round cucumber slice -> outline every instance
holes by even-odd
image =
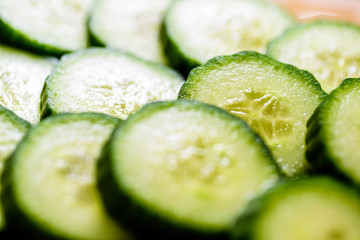
[[[282,33],[288,27],[293,24],[293,18],[287,13],[275,5],[266,2],[250,0],[184,0],[180,1],[175,1],[168,11],[164,20],[164,37],[165,51],[171,64],[180,71],[187,74],[190,69],[204,63],[208,60],[216,56],[230,54],[245,50],[250,50],[264,53],[268,42]]]
[[[360,220],[360,211],[359,194],[346,186],[343,185],[330,178],[324,177],[317,177],[298,180],[285,183],[276,187],[263,196],[251,203],[246,215],[238,219],[234,232],[234,239],[279,240],[318,240],[322,239],[327,240],[360,240],[360,234],[359,224]]]
[[[86,112],[90,111],[104,113],[119,118],[124,119],[147,103],[152,101],[176,99],[179,90],[184,81],[180,76],[169,68],[161,65],[145,61],[133,56],[120,51],[98,48],[94,48],[76,52],[72,54],[65,55],[53,71],[46,81],[46,87],[43,93],[43,99],[52,113],[71,112]]]
[[[63,239],[127,239],[127,234],[108,217],[103,207],[95,182],[96,161],[100,154],[102,147],[109,137],[114,128],[118,125],[120,120],[102,114],[90,113],[66,114],[50,117],[31,129],[10,159],[6,163],[4,171],[4,191],[2,195],[8,232],[13,238],[22,239],[52,239],[56,238]]]
[[[338,86],[339,86],[343,79],[360,76],[359,67],[360,69],[360,48],[358,43],[360,40],[360,27],[357,25],[343,22],[327,21],[323,20],[295,26],[289,29],[282,35],[270,43],[267,50],[267,55],[284,62],[295,65],[299,68],[308,70],[314,75],[321,84],[322,88],[327,92],[330,92]]]
[[[357,119],[360,119],[360,112],[356,109],[360,109],[360,98],[359,94],[360,88],[360,78],[355,79],[345,79],[342,84],[331,93],[317,109],[308,122],[308,131],[306,139],[306,155],[310,163],[319,171],[333,173],[347,179],[360,186],[360,167],[358,163],[360,155],[357,151],[360,141],[360,131]]]
[[[91,16],[89,23],[89,28],[94,42],[97,44],[125,50],[137,55],[145,59],[164,64],[167,63],[166,57],[164,56],[163,49],[160,39],[160,27],[163,16],[166,9],[172,0],[102,0],[97,2]]]
[[[23,137],[28,129],[29,129],[31,125],[18,117],[13,113],[4,107],[0,106],[0,130],[1,128],[0,135],[0,176],[3,170],[3,166],[7,158],[9,157]],[[0,231],[2,230],[5,224],[3,217],[3,213],[2,204],[0,204]],[[1,184],[0,187],[1,189]]]
[[[262,137],[269,147],[282,170],[287,176],[293,176],[304,173],[308,167],[305,157],[305,136],[307,120],[326,95],[316,80],[310,73],[276,61],[264,55],[253,52],[243,52],[233,55],[216,57],[200,67],[193,69],[179,93],[179,99],[193,99],[218,106],[243,119]]]
[[[86,48],[88,44],[87,15],[93,4],[93,0],[4,0],[0,0],[0,32],[2,33],[0,38],[12,44],[26,48],[37,52],[56,55],[60,55],[82,48]]]
[[[46,77],[50,74],[52,68],[56,60],[49,58],[35,55],[5,46],[0,45],[0,104],[4,106],[33,125],[39,123],[42,110],[40,108],[40,97]]]
[[[99,187],[108,210],[116,218],[141,235],[150,236],[160,236],[165,239],[210,239],[224,236],[239,214],[243,212],[251,198],[262,193],[278,179],[279,174],[265,145],[242,120],[235,117],[218,108],[200,103],[178,100],[180,101],[158,102],[149,104],[130,117],[116,129],[109,142],[99,163]]]

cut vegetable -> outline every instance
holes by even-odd
[[[0,105],[0,130],[1,128],[0,135],[0,175],[2,174],[4,162],[10,155],[13,152],[17,145],[23,137],[28,129],[30,128],[30,124],[23,120],[18,117],[10,111]],[[0,203],[0,231],[4,228],[4,223],[2,205]]]
[[[310,178],[293,181],[277,186],[265,195],[251,203],[246,214],[239,219],[234,230],[234,239],[273,240],[318,240],[322,239],[327,240],[360,240],[360,234],[359,224],[360,220],[360,211],[359,194],[353,190],[341,184],[330,178],[321,177],[323,178]]]
[[[269,44],[267,52],[268,55],[280,61],[295,65],[299,68],[308,70],[313,73],[322,86],[325,91],[329,92],[339,86],[343,79],[347,78],[360,76],[360,48],[358,43],[360,42],[360,27],[356,25],[348,23],[331,21],[318,21],[307,24],[299,25],[289,29],[282,35]]]
[[[36,239],[43,239],[40,237],[66,239],[127,239],[127,235],[107,216],[103,208],[101,200],[95,186],[95,171],[96,161],[101,151],[103,145],[109,137],[115,126],[119,124],[119,120],[105,115],[93,113],[84,113],[82,114],[65,114],[52,117],[47,119],[31,129],[14,154],[5,165],[3,180],[4,180],[4,192],[2,196],[7,224],[13,237]]]
[[[0,106],[0,125],[1,123],[0,130],[1,128],[0,135],[0,172],[2,172],[3,164],[6,159],[12,152],[15,148],[18,142],[22,139],[24,135],[27,130],[31,125],[22,119],[18,117],[13,113],[4,107]]]
[[[88,13],[93,4],[93,0],[4,0],[0,0],[0,30],[1,34],[0,38],[12,44],[30,49],[37,52],[56,55],[59,55],[79,49],[87,47],[88,43],[88,32],[86,24]]]
[[[50,72],[55,62],[54,59],[39,56],[24,52],[23,51],[0,45],[0,104],[11,110],[20,117],[26,120],[32,124],[35,124],[39,122],[41,113],[40,106],[40,96],[46,78]]]
[[[162,45],[160,39],[160,27],[164,12],[172,0],[99,0],[92,13],[89,25],[93,40],[97,44],[104,45],[110,47],[125,50],[149,60],[164,64],[167,62],[163,52]]]
[[[237,54],[218,57],[195,69],[191,72],[186,82],[181,89],[179,95],[179,99],[189,99],[201,101],[221,107],[233,114],[246,120],[249,124],[264,140],[271,150],[283,172],[289,176],[293,176],[304,173],[307,169],[308,165],[304,156],[306,122],[315,109],[326,95],[316,80],[310,73],[276,61],[266,56],[253,52],[243,52]]]
[[[152,101],[176,99],[179,90],[184,81],[177,73],[162,65],[144,61],[133,56],[119,51],[96,48],[85,50],[64,56],[58,65],[47,79],[46,82],[47,87],[44,89],[42,99],[43,99],[42,106],[48,104],[47,109],[54,113],[67,112],[100,112],[123,119],[127,118],[131,114],[147,103]]]
[[[160,102],[148,104],[138,112],[127,119],[114,133],[104,152],[105,153],[99,162],[99,187],[108,210],[115,217],[142,236],[151,237],[159,236],[163,239],[195,239],[223,237],[238,215],[242,213],[250,200],[272,185],[278,178],[278,171],[265,145],[243,121],[215,107],[199,103],[181,100],[169,102]]]
[[[266,2],[250,0],[184,0],[174,2],[167,13],[164,22],[164,38],[165,50],[169,58],[171,64],[180,71],[187,74],[190,69],[204,63],[208,60],[216,56],[234,53],[245,50],[249,50],[265,52],[266,46],[268,42],[279,35],[288,27],[293,23],[293,18],[276,6]]]
[[[360,88],[360,79],[345,79],[342,84],[330,94],[318,108],[308,122],[307,147],[306,156],[315,169],[319,171],[333,173],[350,180],[360,187],[360,170],[359,161],[360,155],[358,151],[358,147],[360,143],[360,130],[358,120],[360,117],[360,113],[358,110],[360,107],[360,98],[359,94]]]

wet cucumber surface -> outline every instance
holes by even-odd
[[[304,155],[305,151],[305,143],[306,123],[311,114],[326,95],[314,77],[310,73],[276,61],[264,55],[254,52],[242,52],[237,54],[217,57],[209,61],[205,64],[191,71],[187,80],[179,92],[179,99],[192,99],[218,106],[243,119],[262,137],[270,149],[282,171],[288,176],[300,175],[307,171],[309,167]]]
[[[45,79],[57,61],[56,59],[34,54],[4,45],[0,45],[0,104],[12,111],[17,115],[34,125],[38,123],[41,117],[40,100],[41,91],[42,91]]]
[[[326,97],[346,76],[357,77],[357,33],[359,26],[331,21],[303,24],[285,32],[284,48],[292,38],[302,41],[285,52],[317,69],[307,72],[286,64],[296,64],[284,59],[281,63],[262,55],[269,41],[288,27],[297,21],[285,10],[271,4],[255,0],[117,0],[80,0],[0,0],[0,73],[0,104],[14,112],[18,117],[5,110],[0,132],[0,162],[5,163],[2,185],[0,213],[4,205],[5,218],[0,217],[0,239],[89,239],[104,240],[141,239],[298,240],[358,240],[358,205],[359,173],[357,157],[357,79],[346,80],[344,85]],[[91,117],[89,121],[72,118],[62,122],[63,112],[85,112],[101,112],[124,120],[112,137],[113,145],[105,143],[117,125],[104,129],[93,113],[69,114]],[[338,12],[350,18],[352,13],[343,7],[357,0],[345,0],[336,3]],[[326,26],[301,38],[298,29]],[[320,13],[326,16],[325,10],[337,0],[325,0]],[[197,65],[186,82],[176,71],[187,77],[190,70]],[[327,110],[314,110],[323,100]],[[15,171],[22,188],[15,187]],[[242,50],[254,50],[258,53],[235,53]],[[18,145],[28,128],[31,133]],[[202,104],[196,101],[203,101],[225,110]],[[156,102],[178,98],[185,98],[172,102]],[[299,0],[291,0],[290,4],[299,6]],[[105,47],[87,49],[89,44]],[[308,20],[320,12],[311,11]],[[207,63],[210,58],[225,54],[234,54],[215,58]],[[294,51],[310,45],[310,50]],[[321,64],[314,62],[318,52]],[[337,47],[335,42],[341,42],[346,47]],[[69,133],[69,128],[78,130],[76,134]],[[320,7],[321,0],[310,3]],[[171,65],[174,69],[150,61]],[[119,121],[105,115],[103,119]],[[92,134],[108,137],[96,139]],[[316,179],[320,175],[327,175],[326,179]],[[354,14],[359,6],[350,8]],[[339,26],[343,29],[333,36]],[[31,126],[18,118],[24,118]],[[116,45],[119,40],[125,45]]]
[[[53,114],[65,112],[98,112],[113,116],[121,119],[125,119],[144,105],[149,102],[176,99],[179,90],[184,81],[180,75],[168,67],[141,59],[123,51],[103,48],[93,48],[79,51],[63,56],[58,64],[46,80],[46,85],[42,94],[42,108]]]

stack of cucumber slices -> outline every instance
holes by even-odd
[[[0,0],[0,239],[126,240],[147,239],[292,240],[360,240],[360,155],[357,151],[360,141],[360,26],[353,23],[325,20],[301,23],[284,9],[267,1],[246,0]]]

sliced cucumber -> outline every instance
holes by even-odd
[[[201,101],[221,107],[237,116],[246,120],[249,124],[264,140],[271,150],[283,172],[289,176],[301,174],[307,169],[308,165],[304,155],[306,122],[314,110],[326,95],[316,80],[310,73],[276,61],[266,56],[253,52],[243,52],[233,55],[218,57],[195,69],[191,72],[186,82],[181,89],[179,95],[179,99],[191,99]]]
[[[86,25],[88,13],[93,4],[93,0],[0,0],[0,33],[1,31],[0,39],[4,40],[15,45],[23,47],[37,52],[56,55],[60,55],[68,52],[87,47],[88,43],[88,31]]]
[[[337,182],[330,178],[321,177],[319,178],[310,178],[289,182],[276,187],[263,196],[251,203],[246,214],[239,218],[234,229],[234,239],[275,240],[360,240],[360,209],[359,194],[352,189]]]
[[[169,58],[170,63],[181,72],[188,73],[190,69],[204,63],[208,60],[216,56],[230,54],[245,50],[249,50],[265,52],[266,46],[268,42],[280,34],[293,23],[293,19],[290,15],[274,5],[266,2],[251,0],[181,0],[174,3],[167,13],[164,22],[164,38],[165,50]]]
[[[98,44],[125,50],[151,61],[165,64],[167,61],[164,55],[160,38],[160,27],[164,12],[172,0],[99,0],[92,13],[89,24],[90,31],[94,42]]]
[[[127,239],[126,235],[106,214],[97,190],[95,186],[95,168],[97,159],[105,142],[109,137],[115,126],[119,124],[119,120],[105,115],[93,113],[85,113],[81,114],[70,114],[58,115],[47,119],[31,129],[7,163],[4,170],[4,191],[2,195],[7,226],[13,237],[36,239],[43,237],[47,239],[57,238],[62,239]]]
[[[358,120],[360,117],[360,113],[358,110],[360,107],[360,98],[359,94],[360,88],[360,78],[355,79],[345,79],[342,84],[330,94],[318,108],[308,122],[308,131],[306,139],[307,145],[306,155],[310,163],[319,171],[334,173],[355,183],[360,187],[360,170],[359,161],[360,155],[357,150],[360,143],[360,130]]]
[[[40,106],[40,96],[46,78],[50,72],[55,62],[54,59],[39,56],[24,52],[23,51],[0,45],[0,104],[11,110],[20,117],[26,120],[32,124],[35,124],[39,122],[41,113]]]
[[[30,128],[30,124],[16,116],[16,115],[4,107],[0,106],[0,130],[1,128],[0,135],[0,175],[2,174],[4,162],[9,157],[25,134],[28,129]],[[2,206],[0,203],[0,232],[4,226],[3,211]],[[1,190],[1,184],[0,187]]]
[[[152,101],[176,99],[179,90],[184,81],[180,76],[169,68],[161,65],[145,61],[120,51],[97,48],[84,50],[64,56],[56,67],[46,81],[46,86],[43,92],[42,100],[42,105],[53,113],[70,112],[86,112],[90,111],[103,113],[123,119],[127,118],[131,114],[147,103]]]
[[[0,105],[0,122],[1,126],[0,137],[0,172],[2,172],[3,164],[6,159],[12,152],[15,148],[17,144],[23,137],[25,133],[31,125],[22,119],[18,117],[12,112],[5,108]]]
[[[344,78],[356,77],[360,77],[360,48],[358,43],[360,42],[360,26],[348,23],[331,21],[317,21],[307,24],[299,25],[289,29],[282,35],[269,44],[267,51],[268,55],[280,61],[292,64],[302,69],[306,69],[315,75],[325,91],[329,92],[336,88]]]
[[[179,100],[175,101],[151,103],[130,117],[116,130],[104,151],[104,155],[99,162],[99,187],[108,210],[115,217],[142,236],[148,238],[152,237],[164,239],[196,239],[222,237],[251,199],[264,191],[278,179],[278,171],[265,145],[243,121],[215,107],[199,103]]]

